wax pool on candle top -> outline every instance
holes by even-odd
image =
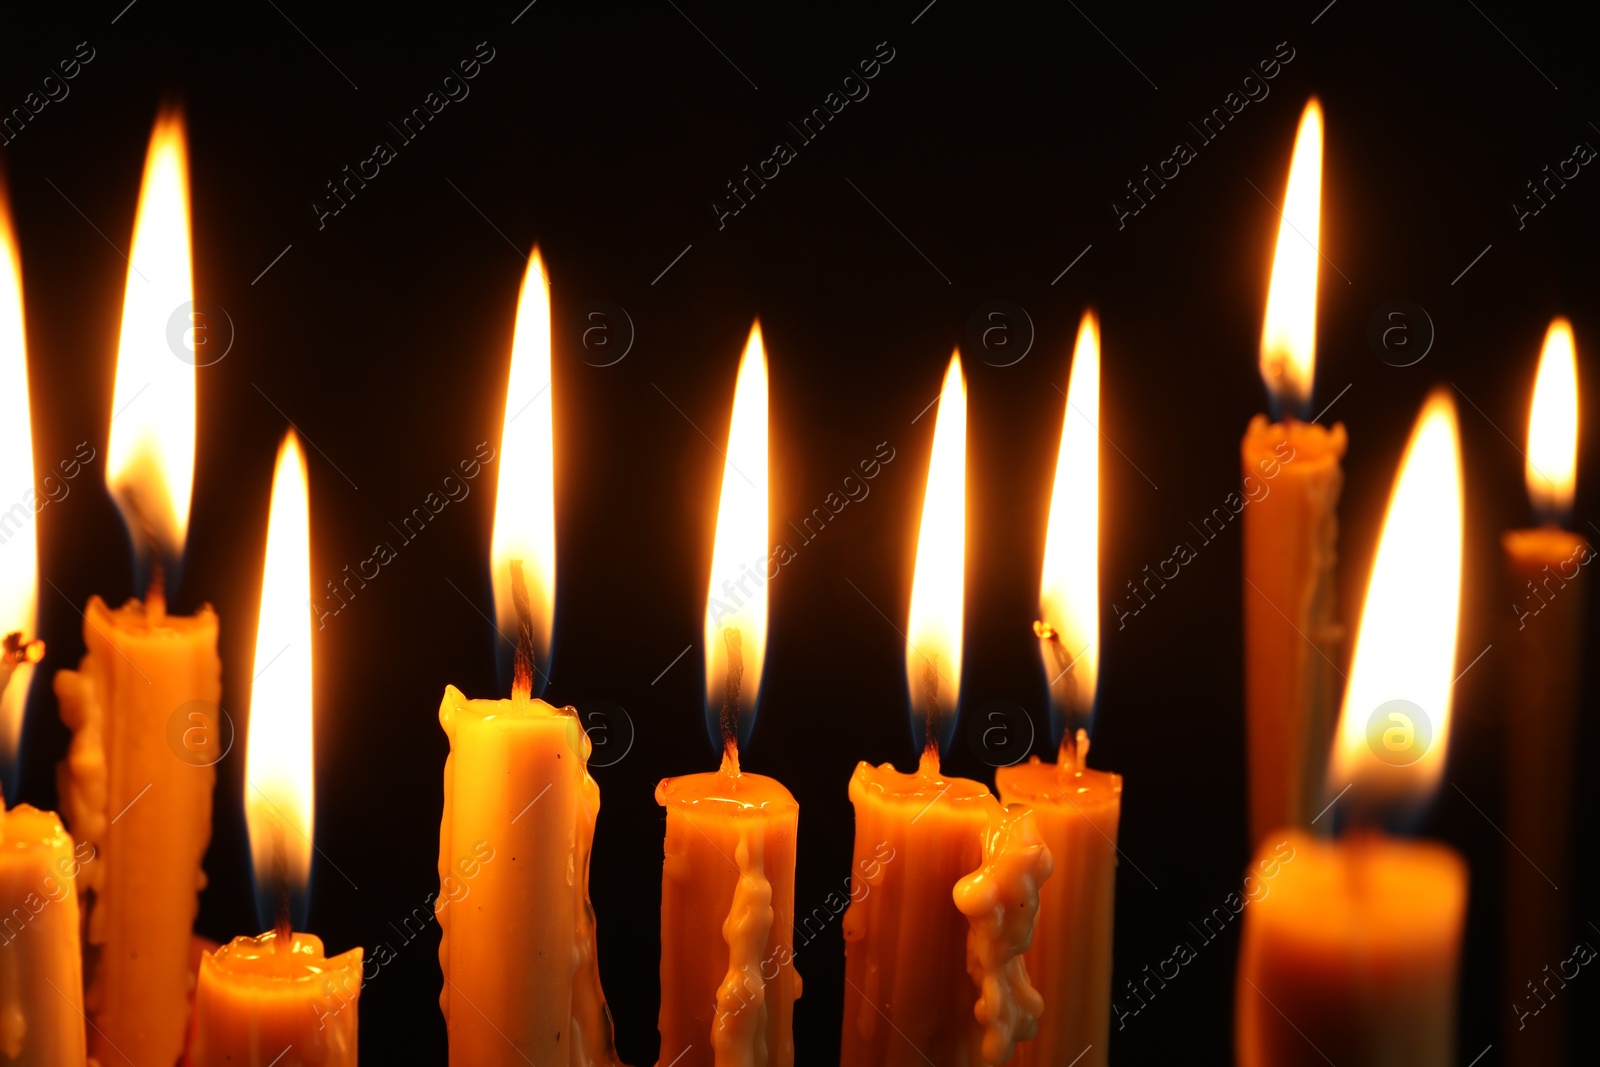
[[[10,1067],[83,1067],[86,1055],[78,899],[74,881],[82,866],[94,859],[88,844],[75,845],[55,814],[20,805],[6,812],[0,800],[0,957],[0,1059]]]
[[[1294,830],[1269,836],[1257,856],[1257,870],[1276,872],[1271,891],[1246,908],[1238,973],[1236,1036],[1239,1067],[1290,1067],[1328,1063],[1392,1067],[1444,1067],[1455,1062],[1455,1011],[1460,944],[1467,895],[1467,871],[1459,855],[1441,845],[1359,834],[1331,843]]]
[[[1017,1046],[1016,1067],[1062,1064],[1082,1055],[1077,1067],[1102,1067],[1107,1062],[1111,1015],[1112,937],[1122,776],[1083,767],[1088,742],[1076,742],[1061,763],[1051,764],[1034,757],[1024,764],[997,768],[996,783],[1002,802],[1031,807],[1041,836],[1054,860],[1054,872],[1041,888],[1038,927],[1026,956],[1027,974],[1044,1001],[1036,1039]]]
[[[1342,632],[1335,618],[1337,509],[1343,478],[1340,462],[1347,446],[1346,429],[1293,421],[1274,425],[1258,414],[1241,443],[1244,570],[1243,602],[1246,656],[1246,713],[1250,784],[1250,829],[1252,844],[1281,826],[1306,826],[1318,809],[1323,767],[1335,719],[1337,683],[1333,666]],[[1201,520],[1211,531],[1211,517]]]
[[[92,596],[85,612],[84,639],[88,650],[77,671],[58,671],[54,683],[63,721],[73,730],[73,739],[57,777],[63,814],[75,837],[93,848],[97,859],[81,868],[78,885],[86,911],[86,1005],[91,1021],[90,1046],[101,1062],[172,1063],[182,1051],[194,976],[190,964],[190,937],[205,876],[200,866],[210,838],[214,768],[209,755],[183,748],[185,732],[200,728],[215,745],[221,668],[216,650],[217,616],[206,606],[191,618],[167,615],[158,596],[148,605],[135,600],[116,610]]]
[[[794,963],[794,868],[799,806],[786,788],[771,777],[741,772],[731,749],[720,770],[666,779],[657,786],[656,799],[666,810],[665,862],[663,867],[660,1032],[661,1062],[683,1067],[789,1067],[794,1061],[792,1033],[793,1003],[801,994],[801,979]]]
[[[559,708],[525,695],[505,700],[467,700],[457,688],[447,685],[439,716],[451,744],[445,768],[439,862],[441,889],[434,906],[441,930],[439,957],[445,979],[439,999],[449,1030],[450,1062],[457,1067],[560,1063],[615,1064],[612,1029],[595,962],[595,925],[588,892],[590,855],[600,800],[599,787],[586,771],[591,745],[572,708]]]
[[[195,1004],[195,1034],[191,1055],[192,1067],[229,1067],[260,1064],[275,1067],[357,1067],[358,1002],[362,984],[362,948],[356,947],[336,957],[326,958],[319,937],[296,932],[285,946],[272,931],[257,937],[240,937],[202,957]]]

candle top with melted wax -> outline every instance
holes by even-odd
[[[26,803],[5,811],[4,798],[0,795],[0,848],[12,851],[54,847],[62,844],[70,853],[72,846],[71,841],[57,813],[37,809]]]
[[[1064,738],[1057,763],[1045,763],[1036,754],[1023,763],[997,769],[997,782],[1006,796],[1012,800],[1036,806],[1064,802],[1082,805],[1119,804],[1123,786],[1121,775],[1092,769],[1085,765],[1090,744],[1086,731],[1081,729]]]
[[[315,934],[291,933],[286,937],[279,931],[269,931],[256,937],[240,936],[219,948],[209,958],[212,965],[231,982],[267,990],[289,984],[308,983],[359,964],[363,949],[356,947],[337,957],[325,958],[323,942]]]
[[[886,803],[927,803],[934,797],[950,802],[958,806],[978,804],[993,797],[987,786],[975,780],[943,775],[936,749],[929,745],[921,753],[917,770],[911,773],[900,772],[890,762],[874,767],[864,761],[858,764],[850,785],[851,799],[871,797]]]
[[[730,744],[725,747],[721,767],[716,771],[662,779],[656,790],[656,801],[664,806],[669,804],[690,811],[702,811],[729,817],[752,816],[758,817],[798,813],[798,805],[789,790],[772,777],[741,771],[736,747]]]

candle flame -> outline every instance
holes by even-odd
[[[0,189],[0,510],[0,624],[0,639],[18,633],[22,643],[35,637],[37,602],[37,548],[36,509],[21,265],[6,199]],[[16,755],[33,665],[18,646],[14,670],[0,663],[0,762],[9,765]]]
[[[555,535],[551,312],[548,276],[538,249],[534,249],[523,281],[514,332],[501,444],[496,507],[490,554],[497,626],[502,635],[516,635],[519,627],[512,591],[510,561],[521,560],[533,621],[534,696],[548,677],[555,599]]]
[[[766,643],[768,608],[769,421],[767,363],[759,322],[753,325],[739,365],[720,492],[704,624],[707,716],[719,744],[727,745],[738,727],[752,722],[758,698]]]
[[[940,395],[918,537],[907,631],[906,668],[913,718],[922,721],[925,748],[935,750],[943,735],[954,723],[960,689],[963,633],[965,530],[966,389],[958,352],[952,355]]]
[[[1320,233],[1320,207],[1323,146],[1323,119],[1319,102],[1314,97],[1306,104],[1296,137],[1278,232],[1260,347],[1260,374],[1276,400],[1292,411],[1304,412],[1312,393],[1315,357],[1316,303]]]
[[[1040,591],[1040,628],[1044,666],[1050,685],[1053,717],[1058,725],[1072,728],[1087,724],[1094,710],[1099,658],[1099,429],[1100,342],[1098,322],[1092,311],[1082,317],[1073,356],[1048,521]]]
[[[1353,783],[1360,807],[1395,808],[1431,797],[1443,773],[1451,725],[1451,702],[1461,590],[1463,511],[1459,438],[1455,408],[1448,394],[1435,391],[1421,410],[1395,481],[1368,585],[1327,782],[1334,793]]]
[[[183,119],[179,111],[167,110],[158,117],[150,140],[131,247],[121,324],[107,459],[107,483],[128,528],[140,563],[157,554],[175,562],[182,557],[189,519],[195,464],[196,366],[170,338],[182,338],[193,324],[193,287],[190,244],[188,170]]]
[[[1530,415],[1525,474],[1527,490],[1536,512],[1546,522],[1557,522],[1571,510],[1575,490],[1579,412],[1575,344],[1570,322],[1559,317],[1551,322],[1546,335],[1537,373]]]
[[[290,891],[302,894],[308,884],[314,820],[313,685],[310,613],[307,608],[311,585],[308,488],[305,460],[294,431],[288,432],[280,448],[273,478],[248,724],[244,804],[259,897],[271,897],[280,874]]]

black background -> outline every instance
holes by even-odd
[[[638,735],[625,759],[594,771],[604,794],[592,866],[602,974],[626,1062],[654,1062],[662,815],[651,794],[658,778],[715,766],[703,724],[700,631],[721,457],[737,355],[757,315],[771,354],[774,537],[808,513],[883,441],[897,458],[773,583],[764,697],[744,765],[785,781],[803,806],[796,905],[808,912],[848,876],[852,819],[844,787],[856,760],[911,762],[900,635],[933,420],[911,421],[936,395],[946,359],[986,299],[1025,307],[1038,334],[1026,359],[996,368],[971,354],[965,709],[1003,698],[1028,707],[1042,732],[1043,683],[1030,627],[1070,343],[1083,308],[1097,307],[1104,326],[1103,597],[1108,600],[1094,764],[1126,775],[1116,941],[1117,985],[1157,961],[1237,885],[1245,861],[1239,547],[1231,530],[1120,631],[1108,602],[1238,484],[1238,435],[1263,402],[1255,354],[1286,163],[1304,99],[1319,93],[1328,115],[1317,402],[1351,431],[1341,526],[1341,613],[1353,622],[1395,464],[1421,400],[1435,384],[1455,385],[1468,467],[1466,585],[1459,665],[1492,643],[1511,610],[1496,586],[1499,531],[1528,523],[1520,451],[1537,348],[1551,314],[1573,317],[1589,411],[1596,411],[1598,177],[1586,169],[1520,231],[1510,201],[1581,140],[1600,145],[1591,26],[1496,1],[1403,10],[1361,0],[1222,9],[908,1],[859,11],[795,7],[764,14],[699,0],[598,7],[563,1],[333,11],[290,1],[228,5],[117,2],[7,19],[0,42],[0,107],[10,111],[84,40],[96,58],[1,152],[24,262],[37,468],[45,471],[87,439],[102,457],[40,521],[44,677],[82,655],[78,609],[92,592],[117,602],[134,591],[122,525],[101,483],[125,260],[150,124],[165,93],[187,104],[197,298],[226,309],[235,333],[227,359],[200,372],[198,470],[180,609],[211,601],[221,615],[225,705],[243,731],[272,460],[289,418],[309,441],[315,583],[357,563],[481,441],[498,442],[516,294],[531,245],[541,246],[553,277],[559,566],[552,700],[621,704]],[[496,694],[487,563],[494,466],[316,635],[318,849],[309,926],[335,950],[387,940],[399,954],[363,991],[360,1037],[367,1062],[444,1062],[434,933],[406,945],[392,927],[433,893],[445,739],[435,717],[444,684]],[[1459,1057],[1503,1055],[1499,884],[1511,850],[1500,834],[1503,652],[1495,647],[1460,681],[1448,782],[1422,832],[1461,848],[1473,869]],[[1117,1063],[1227,1062],[1236,932],[1231,930],[1112,1038]],[[243,826],[242,746],[221,763],[199,931],[221,940],[255,928]],[[895,57],[826,130],[720,230],[711,202],[884,40]],[[1122,230],[1109,204],[1146,164],[1153,165],[1282,41],[1294,60]],[[311,204],[485,40],[495,59],[322,230]],[[836,1059],[844,961],[836,923],[798,956],[797,1056],[808,1065]],[[49,805],[67,737],[45,684],[33,691],[19,798]],[[1372,311],[1394,299],[1425,307],[1438,339],[1418,365],[1388,366],[1365,337]],[[615,366],[581,347],[582,308],[599,299],[625,308],[638,337]],[[1558,895],[1578,920],[1600,918],[1592,847]],[[1590,533],[1600,455],[1587,432],[1574,528]],[[993,781],[959,730],[946,768]],[[1579,978],[1568,990],[1576,1014],[1598,1002],[1600,983]],[[1593,668],[1577,758],[1595,747]],[[1598,794],[1580,775],[1577,826],[1590,826]]]

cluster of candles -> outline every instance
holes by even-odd
[[[280,449],[272,489],[246,748],[246,814],[265,933],[192,956],[192,929],[211,824],[221,682],[216,613],[167,614],[162,562],[182,559],[193,478],[195,371],[168,343],[172,310],[192,305],[187,170],[181,119],[164,113],[152,135],[129,260],[106,477],[150,580],[148,597],[117,608],[89,599],[81,668],[57,673],[53,686],[73,742],[59,773],[62,819],[22,804],[0,814],[0,1052],[14,1064],[262,1064],[355,1064],[362,949],[327,958],[319,938],[292,929],[304,912],[314,818],[309,506],[305,462],[292,431]],[[1336,516],[1345,428],[1257,417],[1241,442],[1245,479],[1274,479],[1274,490],[1243,510],[1251,839],[1278,882],[1245,918],[1236,1001],[1237,1061],[1250,1067],[1320,1062],[1451,1063],[1466,866],[1452,850],[1383,833],[1437,787],[1447,753],[1462,561],[1462,478],[1453,403],[1439,393],[1425,403],[1395,479],[1340,712],[1334,714]],[[1122,777],[1086,766],[1099,663],[1099,323],[1086,313],[1076,338],[1046,534],[1037,634],[1060,756],[997,769],[996,790],[940,771],[940,745],[961,691],[967,396],[958,353],[950,360],[935,421],[906,634],[906,685],[925,736],[915,772],[860,763],[847,786],[856,810],[841,1065],[1106,1064],[1111,1016],[1113,904]],[[555,560],[550,300],[546,271],[536,249],[522,286],[512,347],[491,555],[497,626],[515,652],[510,699],[474,700],[447,686],[438,716],[449,739],[439,849],[442,1006],[453,1064],[618,1063],[596,958],[587,873],[601,795],[586,766],[592,747],[575,711],[540,701],[553,620]],[[758,698],[766,644],[766,586],[750,565],[766,557],[768,504],[767,358],[756,326],[739,362],[704,617],[707,713],[723,743],[720,769],[663,780],[655,793],[666,814],[661,914],[660,1063],[693,1067],[793,1063],[795,857],[800,806],[779,781],[741,769],[737,743]],[[1283,406],[1304,409],[1312,392],[1323,120],[1314,100],[1302,117],[1284,200],[1260,351],[1262,376]],[[1553,526],[1506,536],[1509,565],[1550,612],[1526,688],[1540,746],[1569,739],[1579,626],[1576,596],[1554,597],[1547,574],[1564,584],[1591,555],[1584,541]],[[1576,368],[1571,330],[1558,319],[1545,339],[1527,456],[1529,489],[1551,517],[1571,502],[1576,446]],[[0,490],[31,501],[32,464],[19,253],[0,208]],[[34,662],[36,535],[32,514],[0,556],[0,727],[13,757]],[[1563,808],[1542,750],[1511,760],[1533,812]],[[1312,836],[1311,825],[1336,806],[1341,837]],[[1540,839],[1559,852],[1562,826]]]

